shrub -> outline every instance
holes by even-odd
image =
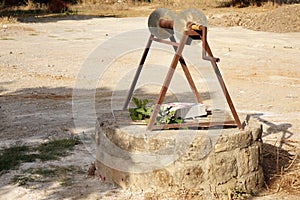
[[[0,1],[2,5],[6,6],[4,7],[19,6],[26,5],[26,1],[24,0],[19,1],[21,0],[3,0],[1,1]]]
[[[63,12],[68,11],[70,6],[68,6],[70,5],[61,0],[51,0],[49,4],[49,11],[53,12],[54,13],[59,13]]]

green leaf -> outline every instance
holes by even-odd
[[[137,116],[138,115],[132,114],[130,114],[131,119],[134,120],[139,120]]]
[[[146,112],[144,108],[137,108],[136,111],[137,112],[141,114],[145,115]]]
[[[130,108],[128,109],[130,113],[135,113],[135,111],[136,113],[135,108]]]
[[[147,100],[146,98],[144,101],[143,99],[142,107],[144,107],[144,109],[149,102],[148,98]]]
[[[166,124],[169,124],[170,122],[170,118],[166,117],[164,117],[164,120]]]
[[[135,97],[133,97],[132,100],[133,102],[136,106],[137,107],[139,108],[140,107],[140,103],[139,99],[138,99]]]
[[[146,115],[150,117],[150,116],[152,112],[152,108],[146,108]]]
[[[128,109],[130,114],[131,119],[134,120],[142,120],[147,118],[151,118],[150,117],[152,111],[152,108],[145,106],[151,101],[147,100],[149,99],[141,100],[135,97],[132,97],[132,100],[136,107],[137,108],[130,108]]]
[[[138,120],[142,120],[143,119],[143,115],[139,113],[138,114]]]
[[[177,123],[182,123],[184,121],[180,118],[178,118],[174,121]]]

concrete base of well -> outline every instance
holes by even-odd
[[[243,131],[236,128],[226,129],[192,130],[167,130],[147,132],[145,126],[139,125],[119,125],[114,120],[110,120],[106,117],[98,120],[96,135],[97,148],[96,173],[102,180],[114,183],[124,188],[134,191],[145,191],[166,192],[179,190],[183,188],[192,189],[204,193],[223,193],[231,189],[238,188],[250,192],[255,192],[261,189],[263,182],[262,157],[262,141],[261,137],[262,129],[261,125],[252,119],[249,120]]]

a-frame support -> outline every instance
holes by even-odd
[[[123,110],[127,109],[129,102],[132,97],[135,87],[146,59],[152,43],[154,41],[166,44],[172,45],[175,51],[175,53],[166,76],[162,87],[149,121],[147,129],[150,131],[156,128],[168,128],[193,127],[200,127],[221,126],[219,125],[228,126],[236,126],[240,129],[242,129],[241,123],[234,106],[219,69],[217,65],[219,59],[214,57],[207,41],[207,28],[204,26],[197,26],[192,24],[189,26],[189,30],[184,32],[181,39],[179,43],[177,43],[172,33],[170,37],[170,41],[160,39],[151,34],[149,38],[145,49],[141,59],[137,70],[133,80],[124,105]],[[190,37],[194,39],[202,40],[202,59],[210,61],[212,65],[228,104],[234,118],[234,121],[216,122],[201,122],[177,124],[154,125],[162,103],[165,97],[169,86],[177,65],[179,61],[180,62],[186,77],[198,103],[202,103],[199,93],[192,78],[182,54],[184,47]]]

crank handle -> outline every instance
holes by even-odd
[[[208,56],[206,55],[204,55],[201,57],[205,60],[216,62],[220,62],[220,58]]]

